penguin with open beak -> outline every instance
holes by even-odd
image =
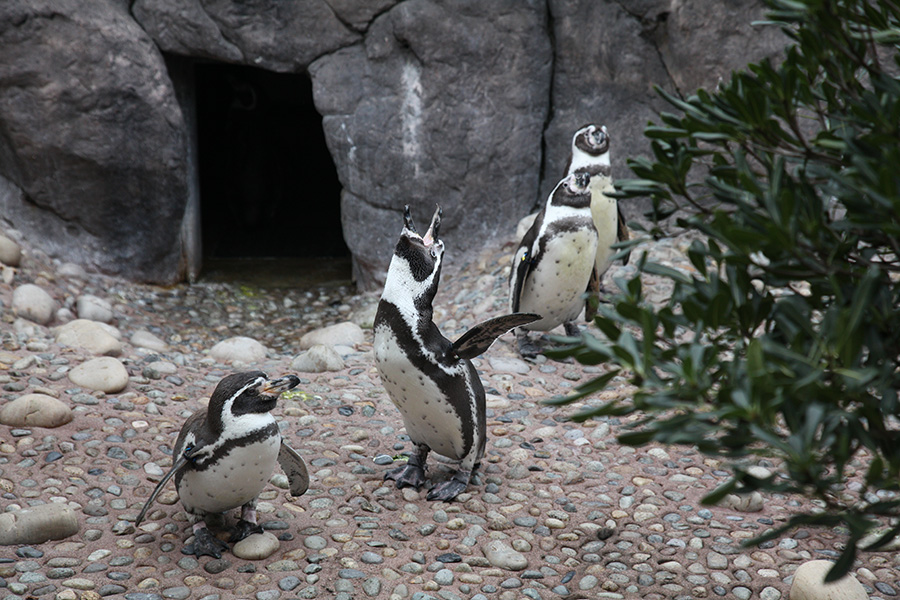
[[[289,479],[291,495],[300,496],[308,489],[309,478],[305,462],[282,438],[277,422],[270,412],[275,407],[280,394],[296,386],[300,380],[294,374],[272,380],[259,370],[229,375],[222,379],[214,390],[206,410],[199,411],[186,420],[176,441],[174,450],[175,462],[147,500],[136,520],[137,527],[169,479],[174,478],[180,500],[192,523],[194,541],[184,552],[219,558],[228,545],[209,532],[205,519],[208,515],[217,514],[241,507],[241,516],[228,541],[236,542],[262,530],[257,521],[256,506],[257,498],[268,482],[278,462]]]
[[[376,314],[374,348],[377,369],[391,400],[399,410],[414,449],[407,464],[388,472],[384,478],[395,481],[397,487],[409,486],[418,489],[425,483],[426,458],[430,450],[460,462],[452,479],[434,485],[426,496],[428,500],[450,501],[465,490],[484,453],[486,438],[486,402],[484,389],[477,372],[470,359],[486,351],[497,337],[513,328],[541,318],[534,314],[516,314],[500,316],[476,325],[454,342],[447,340],[433,321],[433,301],[437,292],[445,246],[439,238],[441,208],[437,208],[425,235],[418,235],[407,205],[404,215],[404,225],[388,270],[384,289]]]

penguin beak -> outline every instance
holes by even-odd
[[[267,380],[262,384],[261,391],[263,394],[272,395],[277,395],[295,387],[300,383],[299,377],[292,375],[288,375],[280,378]]]
[[[411,214],[409,205],[404,205],[404,227],[408,230],[413,233],[418,233],[413,222]]]
[[[583,193],[587,188],[590,182],[590,175],[587,171],[582,171],[575,174],[575,188],[572,190],[577,193]]]
[[[423,238],[423,241],[426,247],[431,246],[434,242],[438,240],[440,224],[441,224],[442,208],[438,204],[432,219],[428,230]]]

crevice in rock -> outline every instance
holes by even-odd
[[[546,29],[551,49],[550,56],[550,68],[547,113],[542,128],[540,155],[540,163],[541,167],[534,201],[530,213],[539,210],[543,203],[541,196],[547,167],[546,163],[549,151],[546,142],[546,135],[554,116],[555,73],[556,67],[557,45],[555,34],[555,23],[550,6],[550,0],[545,3],[547,19]]]

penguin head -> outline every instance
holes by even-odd
[[[438,238],[441,221],[442,211],[441,207],[437,206],[428,229],[424,235],[419,235],[417,231],[410,212],[408,204],[404,209],[404,226],[395,250],[395,255],[404,261],[408,266],[410,274],[415,281],[420,283],[425,281],[440,269],[444,248],[443,242]]]
[[[578,130],[573,137],[573,153],[577,150],[598,158],[609,151],[610,139],[606,126],[597,127],[591,123]]]
[[[567,206],[575,208],[582,208],[590,206],[591,196],[589,185],[591,176],[587,171],[578,171],[563,178],[557,185],[551,195],[551,203],[555,206]]]
[[[208,420],[214,429],[220,431],[229,429],[229,434],[236,436],[242,431],[246,432],[256,428],[254,423],[259,415],[266,414],[274,408],[281,393],[296,386],[300,381],[298,377],[290,375],[275,379],[270,379],[262,371],[250,371],[229,375],[221,380],[211,396],[208,409]]]

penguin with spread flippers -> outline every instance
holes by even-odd
[[[584,307],[584,293],[595,274],[598,234],[591,215],[590,175],[584,171],[579,171],[563,178],[550,194],[546,203],[521,241],[513,257],[509,285],[509,304],[511,312],[523,312],[540,314],[542,318],[519,328],[516,332],[519,352],[530,359],[540,353],[540,347],[528,337],[528,331],[549,331],[560,325],[564,326],[567,335],[578,335],[578,328],[574,321]]]
[[[430,450],[460,462],[452,479],[433,485],[426,499],[449,501],[465,490],[484,453],[486,438],[486,404],[484,388],[470,359],[486,351],[496,338],[509,330],[541,318],[535,314],[514,314],[497,317],[476,325],[453,343],[444,337],[432,319],[434,298],[438,287],[445,245],[438,237],[441,218],[440,207],[435,211],[430,226],[424,236],[417,233],[407,206],[403,228],[390,263],[383,292],[374,321],[374,351],[377,369],[390,398],[400,412],[414,450],[406,465],[387,472],[384,478],[395,481],[397,487],[409,486],[418,489],[425,483],[426,458]]]
[[[176,441],[174,451],[175,463],[147,500],[136,520],[137,527],[169,479],[173,477],[180,500],[193,525],[194,541],[184,552],[219,558],[228,545],[210,532],[205,521],[206,517],[241,507],[241,517],[231,535],[230,542],[236,542],[262,530],[257,522],[256,505],[257,497],[269,481],[276,464],[280,464],[288,478],[291,495],[300,496],[308,489],[309,477],[304,461],[282,438],[277,422],[270,412],[274,408],[281,393],[296,386],[300,380],[294,374],[271,380],[261,371],[252,371],[229,375],[221,380],[211,396],[207,409],[198,411],[185,422]]]

